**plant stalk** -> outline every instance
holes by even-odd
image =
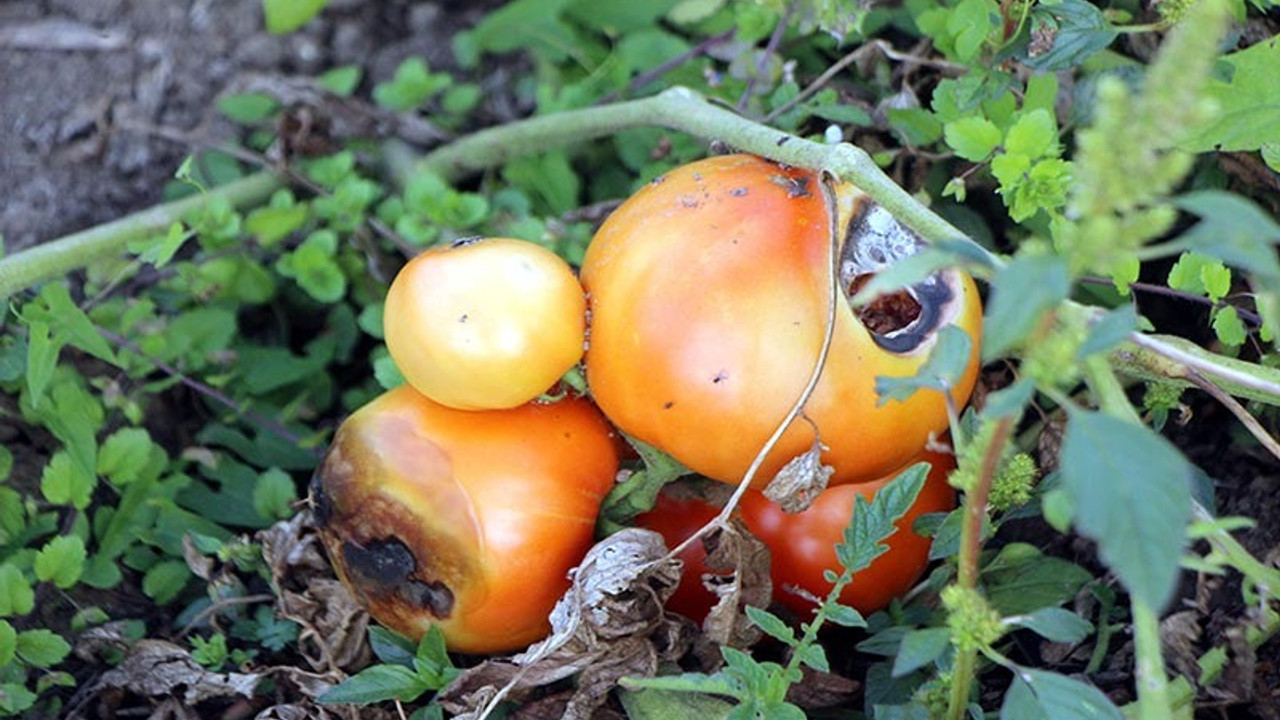
[[[272,173],[262,171],[198,195],[154,206],[145,210],[23,250],[0,260],[0,299],[6,300],[18,292],[124,252],[129,243],[162,233],[171,225],[190,212],[202,208],[210,197],[225,197],[233,207],[242,208],[255,206],[264,203],[274,191],[282,186],[282,181]]]

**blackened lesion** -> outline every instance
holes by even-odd
[[[417,560],[407,545],[399,538],[391,537],[360,544],[348,539],[341,544],[344,563],[349,572],[359,577],[361,585],[376,594],[395,595],[411,606],[427,610],[436,618],[445,618],[451,614],[454,603],[454,594],[443,582],[429,582],[416,577],[418,566]]]

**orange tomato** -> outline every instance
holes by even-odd
[[[801,393],[819,353],[828,316],[830,224],[815,174],[745,154],[710,158],[678,168],[640,190],[610,216],[590,243],[580,275],[589,297],[589,344],[584,363],[593,400],[621,430],[670,454],[696,472],[724,482],[739,482],[758,451]],[[831,353],[804,414],[819,428],[823,462],[835,468],[832,484],[871,481],[902,465],[949,425],[944,397],[937,391],[920,391],[906,401],[878,402],[876,376],[912,376],[927,358],[939,328],[955,324],[975,339],[969,367],[951,395],[958,406],[966,403],[977,376],[981,309],[976,287],[966,273],[944,269],[929,280],[858,311],[839,301]],[[851,185],[838,190],[841,284],[851,292],[870,275],[922,246],[922,241]],[[788,429],[755,480],[761,487],[789,460],[811,448],[814,438],[810,424],[799,419]]]
[[[592,543],[600,503],[615,481],[617,454],[611,427],[589,401],[575,397],[548,404],[527,404],[510,410],[460,411],[433,402],[407,385],[388,391],[345,420],[312,482],[311,497],[322,541],[339,575],[380,623],[411,638],[419,638],[432,624],[440,627],[450,650],[469,653],[503,652],[523,647],[547,635],[549,612],[570,584],[566,573],[580,562]]]

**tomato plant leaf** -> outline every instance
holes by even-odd
[[[794,630],[777,616],[764,609],[748,605],[744,607],[745,613],[752,623],[766,634],[788,645],[794,645],[797,641]]]
[[[926,463],[917,463],[899,474],[876,493],[874,498],[869,504],[861,495],[855,496],[855,504],[850,525],[844,530],[842,542],[836,545],[837,559],[846,570],[855,574],[869,566],[874,559],[888,550],[883,541],[896,532],[895,522],[910,509],[923,486],[931,466]]]
[[[932,627],[908,631],[903,637],[892,667],[892,676],[900,677],[926,665],[942,655],[950,644],[950,630],[945,627]]]
[[[1075,411],[1070,417],[1061,450],[1061,473],[1063,485],[1074,501],[1074,520],[1081,533],[1097,542],[1101,556],[1135,597],[1152,608],[1163,608],[1173,590],[1191,511],[1191,464],[1165,439],[1144,426],[1098,412]]]
[[[1071,277],[1065,261],[1061,256],[1018,256],[998,273],[992,284],[991,295],[983,325],[982,353],[985,362],[999,357],[1026,339],[1043,313],[1067,298],[1071,288]]]

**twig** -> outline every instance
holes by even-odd
[[[1278,460],[1280,460],[1280,444],[1240,402],[1195,370],[1189,369],[1186,376],[1196,386],[1207,393],[1224,406],[1236,417],[1259,443]]]
[[[645,72],[638,74],[629,82],[626,92],[629,93],[644,87],[674,69],[705,53],[715,46],[733,38],[736,33],[736,27],[716,35],[705,39],[685,52]],[[623,95],[623,91],[616,90],[609,93],[593,104],[597,106],[613,102]]]
[[[776,51],[780,43],[788,25],[796,4],[795,0],[788,3],[769,40],[757,59],[755,73],[749,78],[736,106],[739,112],[744,112],[759,80],[766,70],[769,59]]]
[[[1217,308],[1229,306],[1225,301],[1215,301],[1210,298],[1151,283],[1135,282],[1127,284],[1129,288],[1151,294],[1159,295]],[[1257,313],[1232,305],[1242,320],[1256,327],[1262,325],[1262,319]],[[1079,279],[1083,283],[1106,286],[1114,286],[1114,281],[1107,278],[1087,276]]]

